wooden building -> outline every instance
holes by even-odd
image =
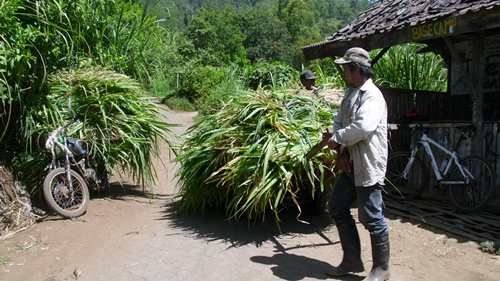
[[[461,132],[454,127],[465,124],[474,124],[477,128],[477,132],[462,148],[462,155],[479,155],[489,159],[496,172],[496,184],[500,187],[500,140],[499,136],[500,104],[500,0],[383,0],[374,5],[349,24],[323,41],[303,47],[302,51],[307,60],[320,59],[329,57],[333,59],[343,56],[346,50],[352,47],[361,47],[369,51],[377,49],[382,50],[378,56],[372,59],[372,65],[391,47],[411,42],[423,43],[427,46],[421,52],[432,52],[441,56],[448,66],[448,92],[432,92],[398,89],[381,89],[387,101],[389,111],[388,122],[395,122],[411,108],[417,108],[426,113],[427,117],[424,126],[429,127],[429,135],[451,150]],[[394,150],[410,150],[411,142],[411,130],[400,130],[392,134],[391,145]],[[442,189],[438,189],[434,180],[424,194],[428,197],[447,199]],[[491,207],[498,208],[500,204],[500,192],[498,187]],[[439,160],[440,153],[434,153]]]

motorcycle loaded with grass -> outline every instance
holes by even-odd
[[[98,191],[108,186],[108,176],[103,162],[97,166],[90,152],[88,144],[84,141],[76,138],[71,138],[67,136],[67,130],[69,126],[77,122],[81,115],[71,119],[65,126],[60,127],[49,133],[46,143],[46,147],[52,154],[52,159],[48,173],[45,178],[43,184],[43,192],[46,202],[53,211],[63,217],[68,218],[77,217],[83,215],[86,211],[90,200],[89,187]]]

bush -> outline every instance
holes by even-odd
[[[482,252],[498,255],[500,255],[500,248],[497,246],[496,246],[494,242],[489,241],[485,241],[480,243],[480,248]]]
[[[196,102],[196,107],[201,115],[205,115],[214,114],[220,111],[220,110],[234,99],[238,99],[242,95],[243,85],[243,81],[239,78],[238,73],[238,67],[235,67],[230,73],[227,80],[224,81],[220,84],[215,87],[214,91],[205,95]]]
[[[266,62],[257,62],[257,63],[249,67],[242,72],[242,76],[243,80],[248,87],[249,88],[255,90],[259,88],[267,88],[271,87],[273,88],[278,87],[285,88],[294,83],[299,83],[299,75],[297,71],[293,68],[283,63],[277,62],[270,63]]]
[[[185,72],[180,79],[180,86],[177,92],[177,96],[182,97],[187,99],[193,103],[201,98],[206,95],[210,95],[214,93],[216,89],[216,86],[220,84],[226,80],[227,74],[225,69],[218,68],[211,66],[199,66],[193,65],[190,69]]]
[[[179,97],[174,96],[164,99],[162,102],[170,108],[177,111],[196,111],[195,105],[190,102],[187,99]]]

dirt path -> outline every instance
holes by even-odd
[[[156,199],[150,199],[144,196],[139,189],[133,186],[115,188],[109,196],[92,199],[86,214],[74,220],[66,220],[55,217],[47,219],[24,231],[0,241],[0,280],[223,280],[232,280],[237,276],[242,280],[304,280],[327,279],[322,272],[326,266],[340,262],[341,252],[335,227],[330,224],[327,216],[304,218],[312,221],[311,225],[303,225],[295,221],[293,216],[284,215],[281,235],[272,222],[265,226],[257,225],[250,231],[246,223],[228,223],[219,216],[206,216],[192,215],[179,217],[167,211],[175,194],[175,165],[170,163],[169,148],[162,145],[162,157],[165,167],[158,161],[156,165],[159,175],[155,189]],[[480,252],[477,244],[411,220],[388,215],[392,248],[391,259],[393,280],[500,280],[500,258]],[[167,121],[184,125],[173,129],[174,133],[181,134],[192,122],[193,113],[166,112]],[[361,236],[365,267],[369,270],[371,263],[369,239],[368,233],[358,225]],[[361,280],[366,273],[350,276],[338,280]]]

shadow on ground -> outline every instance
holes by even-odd
[[[274,275],[284,280],[301,280],[310,278],[324,280],[329,278],[324,271],[330,265],[324,261],[306,256],[293,253],[296,249],[303,248],[330,246],[340,242],[332,241],[324,233],[330,230],[333,225],[327,214],[317,215],[301,215],[300,220],[308,222],[308,224],[297,221],[298,212],[294,210],[280,212],[281,221],[278,227],[272,214],[266,214],[265,223],[261,221],[250,221],[243,219],[236,221],[227,220],[223,213],[211,209],[204,214],[179,214],[176,201],[167,200],[162,219],[167,220],[169,228],[177,229],[185,235],[204,240],[209,244],[213,242],[228,244],[226,249],[242,247],[248,245],[254,245],[259,248],[265,244],[272,244],[273,249],[265,255],[256,255],[249,258],[252,262],[265,265],[271,265],[270,269]],[[309,234],[319,235],[323,242],[303,245],[291,243],[281,243],[280,240],[304,236]],[[357,281],[364,277],[356,275],[346,275],[335,280]]]
[[[99,192],[95,191],[91,191],[91,200],[96,199],[102,199],[104,198],[116,200],[130,200],[131,197],[136,198],[143,198],[147,199],[151,196],[148,191],[137,185],[127,183],[111,182],[108,188],[104,189]]]
[[[285,280],[302,280],[306,278],[312,278],[322,280],[330,279],[333,280],[358,281],[363,279],[364,277],[350,274],[343,276],[336,277],[332,279],[324,273],[326,268],[330,266],[328,263],[311,258],[303,256],[288,253],[284,253],[276,254],[270,257],[266,256],[255,256],[251,258],[252,262],[268,265],[274,265],[271,269],[273,275]],[[303,268],[305,264],[307,266],[307,270],[303,270],[297,271],[297,268]]]
[[[256,221],[250,221],[243,218],[236,221],[227,219],[222,212],[214,210],[209,210],[202,214],[182,214],[178,212],[177,202],[171,201],[166,204],[162,219],[169,221],[169,227],[181,230],[192,235],[197,239],[203,239],[209,242],[218,241],[230,244],[230,247],[238,247],[250,244],[260,247],[263,243],[271,240],[276,237],[284,235],[299,235],[317,233],[327,239],[322,233],[327,228],[331,225],[330,218],[325,214],[315,216],[301,215],[300,220],[308,222],[308,224],[300,222],[296,218],[298,214],[296,211],[292,210],[280,212],[279,216],[281,221],[278,226],[273,215],[270,213],[266,214],[265,221],[260,220]],[[328,244],[333,244],[333,242],[326,240]]]
[[[331,266],[329,263],[305,256],[290,253],[289,251],[297,247],[289,248],[285,248],[275,237],[271,238],[275,245],[275,252],[280,252],[270,256],[254,256],[249,259],[253,262],[268,265],[274,265],[270,269],[275,276],[285,280],[302,280],[306,278],[311,278],[324,280],[333,278],[325,274],[326,269]],[[362,280],[364,277],[352,274],[347,274],[349,275],[335,277],[334,280],[355,281]],[[335,244],[330,241],[326,245]]]

